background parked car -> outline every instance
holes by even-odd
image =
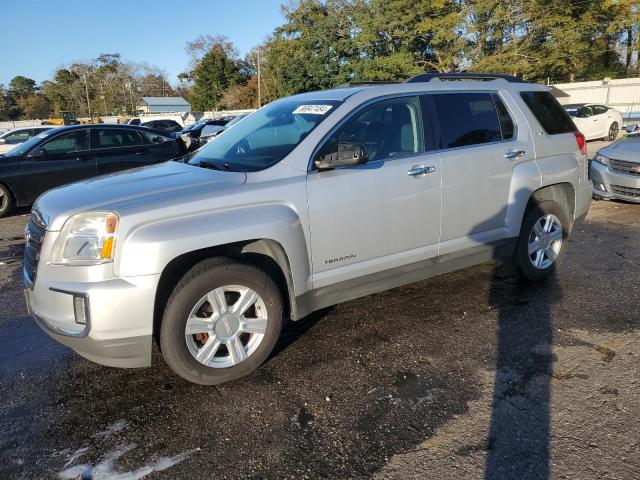
[[[600,139],[608,139],[610,142],[616,139],[623,124],[623,115],[619,111],[601,104],[574,104],[572,105],[565,105],[564,107],[571,117],[579,131],[584,134],[587,140]]]
[[[2,133],[0,133],[0,154],[7,152],[14,148],[17,145],[24,142],[33,137],[47,130],[56,127],[50,126],[39,126],[35,127],[25,127],[12,129]]]
[[[593,182],[593,194],[595,199],[617,199],[640,204],[640,137],[631,135],[628,139],[622,139],[599,150],[590,164],[590,177]]]
[[[161,120],[154,120],[146,122],[141,122],[140,126],[146,127],[152,129],[161,131],[167,133],[171,133],[180,132],[183,128],[179,123],[174,120],[168,119],[163,119]]]
[[[183,129],[180,134],[189,151],[194,150],[206,143],[206,138],[213,136],[225,129],[225,126],[235,117],[224,117],[222,118],[211,118],[201,120]]]
[[[5,216],[13,205],[26,206],[32,204],[39,195],[52,188],[95,176],[166,161],[181,155],[184,151],[184,146],[181,140],[170,137],[164,133],[141,127],[121,125],[102,125],[77,125],[47,130],[31,138],[0,157],[0,217]]]

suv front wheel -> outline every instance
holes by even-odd
[[[160,330],[160,346],[164,359],[173,371],[188,381],[208,385],[222,383],[247,375],[259,366],[268,358],[280,334],[283,312],[281,295],[272,280],[262,271],[254,267],[222,258],[204,260],[191,269],[177,285],[166,306]]]
[[[566,250],[570,225],[566,213],[560,205],[553,201],[546,200],[539,202],[526,214],[519,237],[516,252],[516,262],[522,275],[528,280],[537,281],[543,280],[556,270],[563,258]]]

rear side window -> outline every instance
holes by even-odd
[[[136,146],[142,144],[142,139],[138,134],[138,132],[133,130],[107,129],[103,130],[98,130],[97,137],[96,148],[104,148],[125,147]]]
[[[439,148],[453,148],[503,141],[500,123],[492,95],[488,93],[471,93],[433,94],[433,99],[436,109],[439,122],[440,135]],[[513,122],[511,126],[513,131]]]
[[[577,131],[571,119],[567,113],[549,92],[539,91],[534,92],[521,92],[521,96],[538,121],[546,132],[551,135],[569,133]]]

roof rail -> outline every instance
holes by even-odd
[[[405,83],[412,83],[438,81],[458,81],[469,80],[486,81],[503,80],[510,83],[529,83],[512,75],[500,74],[465,72],[443,73],[431,72],[433,73],[424,73],[416,75],[408,79]]]
[[[396,84],[399,82],[389,81],[379,81],[375,80],[373,81],[354,81],[345,83],[338,86],[340,88],[344,88],[362,86],[374,86],[379,85]]]

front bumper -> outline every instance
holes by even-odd
[[[590,177],[594,185],[593,190],[593,195],[600,198],[607,199],[617,199],[635,203],[640,203],[640,176],[636,175],[629,175],[611,171],[608,167],[597,162],[591,160],[589,168]]]
[[[83,357],[103,365],[128,368],[150,366],[151,360],[154,302],[159,275],[152,275],[122,278],[115,277],[105,278],[106,268],[55,266],[40,262],[35,283],[31,283],[27,271],[23,270],[25,285],[25,297],[30,314],[47,334],[55,340],[71,348]],[[74,307],[74,297],[82,297],[84,301],[84,324],[77,322],[77,313]]]

